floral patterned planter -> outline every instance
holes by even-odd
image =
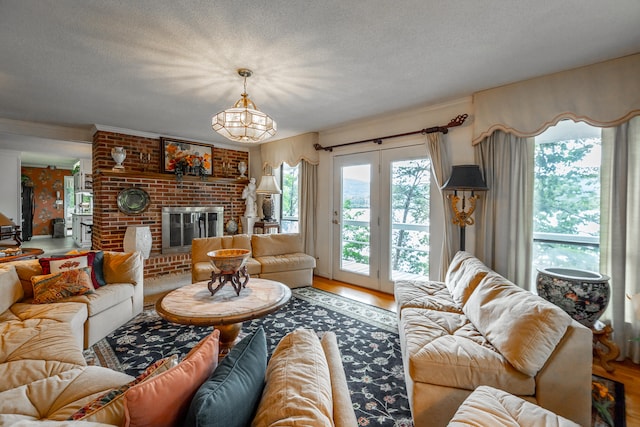
[[[609,277],[598,273],[582,270],[562,268],[546,268],[538,270],[536,282],[537,291],[540,296],[563,309],[574,319],[585,326],[592,327],[607,307],[610,297]]]

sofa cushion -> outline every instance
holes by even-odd
[[[452,298],[458,305],[463,306],[480,282],[488,273],[493,271],[479,260],[466,252],[461,251],[456,254],[450,266],[449,270],[446,276],[445,282],[451,294]]]
[[[309,255],[302,253],[290,253],[288,254],[256,257],[256,261],[260,263],[261,267],[261,273],[268,273],[285,271],[296,270],[311,269],[315,268],[315,259]]]
[[[394,291],[396,303],[400,310],[399,312],[402,316],[402,309],[407,307],[424,308],[441,311],[448,311],[458,313],[462,313],[461,307],[454,301],[448,289],[443,282],[433,281],[409,280],[401,280],[394,282]]]
[[[263,328],[259,329],[242,339],[227,355],[218,366],[208,380],[203,383],[192,400],[187,417],[183,425],[187,427],[193,426],[204,427],[244,427],[250,424],[260,399],[264,385],[267,357],[266,337]]]
[[[326,358],[319,340],[314,330],[298,329],[284,336],[274,351],[267,367],[265,388],[255,417],[252,424],[253,427],[302,425],[309,426],[332,426],[333,407],[330,374]]]
[[[240,234],[236,235],[233,235],[230,240],[226,239],[223,242],[223,249],[243,249],[252,250],[251,241],[251,237],[246,234]]]
[[[223,249],[222,241],[224,237],[211,237],[209,238],[194,238],[191,243],[192,263],[193,264],[204,262],[204,263],[208,263],[211,261],[207,255],[208,252],[216,250]],[[230,242],[232,240],[231,236],[226,236]]]
[[[561,309],[538,296],[518,287],[493,271],[482,280],[463,308],[464,313],[474,325],[518,371],[532,377],[541,369],[564,335],[572,319]]]
[[[36,359],[55,360],[74,364],[82,366],[86,363],[72,333],[68,324],[47,319],[29,319],[22,321],[4,322],[0,323],[0,335],[2,339],[0,343],[0,364],[18,360],[27,360]]]
[[[71,369],[0,393],[0,413],[13,413],[20,414],[37,419],[66,420],[81,407],[97,395],[131,380],[130,376],[110,369],[94,366],[85,366]]]
[[[282,234],[255,234],[251,235],[251,242],[254,259],[255,258],[296,253],[304,253],[304,250],[301,236],[297,233],[284,233]]]
[[[178,421],[184,419],[192,399],[198,388],[210,375],[217,365],[219,345],[219,330],[215,329],[212,334],[201,340],[177,366],[129,389],[124,396],[125,420],[124,427],[142,426],[169,427],[177,425]]]
[[[143,259],[140,252],[124,253],[108,251],[104,253],[104,259],[103,263],[105,280],[107,284],[118,283],[130,283],[134,285],[141,279],[138,275],[143,269]]]
[[[4,266],[0,265],[0,314],[4,313],[7,310],[15,303],[21,300],[24,296],[24,291],[14,265]]]
[[[133,386],[149,379],[177,365],[178,361],[177,354],[157,361],[146,368],[145,371],[133,380],[121,386],[112,389],[106,392],[101,394],[71,415],[68,419],[77,421],[81,420],[116,425],[121,425],[124,418],[124,408],[123,397],[125,392]]]
[[[28,260],[22,260],[9,263],[14,266],[19,277],[24,291],[25,299],[29,299],[33,297],[33,287],[31,281],[31,277],[35,275],[42,275],[42,268],[38,260],[39,259],[32,259]]]
[[[33,302],[36,304],[53,303],[64,299],[73,296],[90,294],[95,292],[91,279],[91,267],[85,267],[83,268],[66,270],[56,273],[34,276],[31,279],[33,287],[34,297]]]
[[[408,365],[409,374],[414,381],[424,383],[469,390],[475,389],[478,385],[487,384],[521,395],[533,395],[535,391],[535,380],[513,368],[508,362],[474,326],[463,314],[416,308],[405,308],[403,312],[400,333],[405,344],[405,361]]]
[[[491,427],[496,426],[529,427],[543,426],[548,427],[580,427],[576,423],[559,416],[539,406],[503,391],[489,386],[480,386],[471,394],[467,398],[458,409],[448,426],[453,427],[461,427],[470,425]]]

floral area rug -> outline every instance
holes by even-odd
[[[293,296],[287,305],[277,312],[243,324],[243,333],[249,333],[261,326],[265,329],[269,354],[273,352],[280,339],[289,332],[301,327],[312,329],[320,335],[325,331],[332,331],[336,333],[356,415],[360,426],[385,426],[408,427],[413,426],[406,391],[395,313],[309,287],[293,289]],[[144,312],[84,352],[88,363],[107,367],[136,376],[155,360],[175,354],[182,357],[201,339],[210,332],[211,328],[172,324],[159,317],[152,307],[147,307]]]
[[[595,375],[592,375],[592,427],[625,427],[626,423],[624,389],[624,384]]]

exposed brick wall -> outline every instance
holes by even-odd
[[[150,259],[145,261],[145,277],[149,278],[172,273],[190,273],[191,254],[161,254],[161,208],[165,206],[224,206],[224,223],[232,218],[239,222],[239,218],[244,212],[244,202],[241,196],[247,180],[236,180],[239,175],[237,168],[238,161],[249,162],[248,153],[240,151],[214,148],[214,177],[202,181],[194,177],[186,177],[179,182],[173,174],[160,174],[161,151],[159,139],[147,138],[109,132],[99,131],[94,135],[93,154],[93,177],[94,207],[92,243],[94,249],[112,250],[119,251],[123,250],[123,240],[126,229],[131,225],[149,225],[152,235],[153,241]],[[149,194],[151,202],[149,207],[145,212],[135,215],[126,214],[120,211],[117,204],[117,197],[120,191],[132,187],[141,188]],[[128,157],[124,160],[125,172],[112,172],[114,162],[111,156],[111,149],[116,146],[125,148]],[[148,164],[140,162],[139,152],[149,153],[151,160]],[[229,173],[226,178],[221,163],[223,159],[233,165],[228,169]]]

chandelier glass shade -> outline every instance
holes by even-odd
[[[244,91],[241,95],[241,98],[230,108],[220,112],[213,116],[212,121],[212,127],[216,132],[233,141],[251,143],[259,142],[269,138],[275,135],[277,130],[277,124],[271,117],[260,111],[253,101],[249,97],[246,91],[246,79],[252,75],[252,71],[247,69],[239,69],[238,73],[244,80]]]

